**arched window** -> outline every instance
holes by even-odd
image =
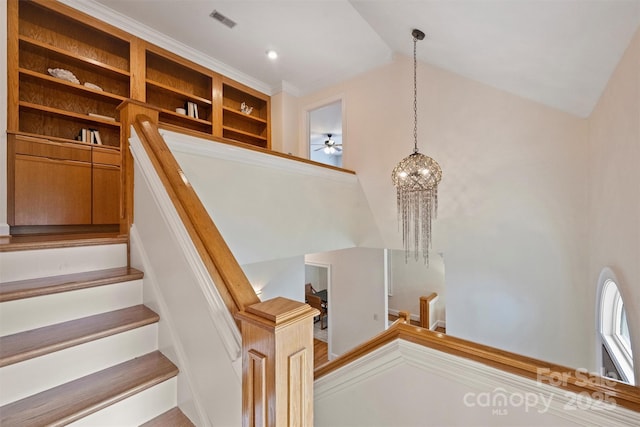
[[[602,285],[599,312],[599,329],[602,345],[602,365],[605,369],[604,375],[614,377],[634,385],[633,361],[629,329],[623,300],[617,285],[615,277],[610,270],[606,269],[601,276]],[[606,366],[612,364],[616,372],[612,372],[611,366]]]

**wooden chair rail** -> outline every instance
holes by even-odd
[[[636,387],[576,369],[554,364],[476,343],[408,324],[399,319],[390,328],[363,344],[318,368],[314,372],[315,380],[343,367],[385,345],[399,339],[411,342],[449,354],[473,360],[497,369],[577,393],[586,392],[591,396],[614,398],[616,404],[640,413],[640,388]]]
[[[341,172],[356,175],[355,171],[334,166],[303,158],[292,155],[279,152],[249,144],[241,142],[235,142],[220,138],[214,136],[172,125],[162,123],[160,128],[175,132],[213,141],[224,144],[238,147],[258,152],[273,156],[287,159],[316,166]]]
[[[232,315],[242,311],[247,307],[260,301],[241,268],[189,182],[159,132],[157,127],[150,118],[144,115],[137,115],[133,125],[149,157],[161,179],[172,201],[212,278]]]

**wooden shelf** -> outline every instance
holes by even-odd
[[[120,123],[116,121],[112,121],[91,116],[87,114],[82,114],[59,109],[26,102],[20,101],[19,105],[21,109],[24,108],[43,112],[45,113],[63,116],[79,120],[89,123],[94,123],[117,128],[120,128]]]
[[[263,148],[268,148],[268,140],[266,137],[260,136],[234,128],[223,126],[223,130],[222,134],[224,138],[231,141],[243,143],[252,145]]]
[[[20,126],[18,130],[20,133],[31,134],[36,134],[46,139],[55,138],[74,141],[82,128],[89,128],[99,130],[104,147],[105,146],[120,146],[120,123],[108,121],[103,119],[93,120],[90,116],[83,114],[70,113],[66,111],[40,105],[20,102],[19,109]]]
[[[230,111],[237,112],[241,110],[241,106],[243,102],[249,107],[254,108],[250,117],[258,117],[266,120],[269,116],[268,111],[269,101],[268,97],[256,91],[238,83],[233,83],[225,78],[222,86],[223,98],[223,107],[226,107]]]
[[[210,136],[213,132],[214,120],[216,116],[213,103],[213,79],[214,73],[158,47],[147,44],[145,51],[146,67],[146,102],[160,108],[160,122],[180,128],[203,133]],[[188,101],[196,104],[198,111],[198,118],[176,113],[177,108],[187,108]]]
[[[126,99],[125,97],[108,92],[89,88],[80,84],[77,84],[70,82],[48,75],[22,68],[19,68],[19,73],[23,76],[25,76],[55,85],[59,85],[77,92],[84,96],[88,96],[97,99],[102,99],[113,103],[118,104]]]
[[[176,95],[183,97],[188,100],[202,105],[212,106],[212,101],[181,90],[177,89],[155,81],[147,79],[146,81],[147,85],[153,86],[154,88],[169,92]]]
[[[228,113],[239,116],[240,117],[247,120],[250,120],[258,122],[258,123],[267,124],[267,120],[259,117],[254,116],[250,114],[246,114],[242,112],[239,110],[235,110],[231,108],[223,106],[223,112]]]
[[[166,115],[170,116],[175,119],[179,120],[183,120],[189,122],[193,122],[205,125],[211,126],[213,122],[205,120],[177,113],[176,112],[160,108],[160,115]]]
[[[155,48],[151,51],[149,46],[146,51],[146,81],[151,82],[164,89],[169,90],[173,93],[185,98],[194,98],[195,101],[204,100],[206,104],[211,104],[212,92],[212,72],[203,73],[195,65],[184,59],[174,58],[174,55],[159,48]]]
[[[248,87],[223,77],[222,88],[222,137],[233,140],[270,149],[270,98]],[[246,114],[241,111],[242,103],[253,109],[251,114]]]
[[[246,136],[256,139],[256,140],[267,141],[267,138],[262,136],[258,135],[248,132],[235,128],[227,126],[223,126],[223,130],[231,132],[235,134]]]
[[[187,129],[183,126],[178,125],[162,121],[159,122],[159,128],[178,133],[186,133],[186,134],[207,139],[211,139],[212,134],[209,130],[205,131],[201,131],[196,129],[190,129],[192,128]]]
[[[70,8],[47,0],[37,1],[18,1],[13,9],[17,12],[19,21],[15,32],[26,40],[30,40],[50,52],[58,52],[58,56],[64,55],[67,59],[83,61],[88,65],[98,66],[103,70],[109,70],[114,73],[128,74],[130,66],[130,42],[131,38],[127,33],[100,21],[93,17]]]
[[[31,138],[35,141],[49,141],[57,143],[71,143],[83,146],[90,147],[98,147],[119,152],[120,148],[119,146],[99,145],[84,142],[73,139],[64,138],[52,136],[44,136],[40,134],[31,133],[27,132],[7,132],[13,135],[17,135],[25,139],[31,139]]]
[[[80,62],[96,68],[128,79],[130,75],[129,71],[121,69],[99,61],[89,58],[76,55],[70,51],[53,46],[25,36],[19,36],[20,45],[25,44],[42,49],[62,57],[73,62]]]

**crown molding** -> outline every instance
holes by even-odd
[[[144,40],[159,46],[203,66],[270,96],[277,92],[275,88],[236,69],[180,42],[146,25],[132,19],[93,0],[59,0],[60,2],[105,22]]]
[[[287,93],[295,97],[299,97],[300,95],[300,90],[294,85],[288,82],[283,80],[280,85],[274,88],[274,94],[278,93],[283,92]]]

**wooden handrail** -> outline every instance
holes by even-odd
[[[420,297],[420,325],[422,328],[431,329],[430,320],[430,304],[434,299],[438,297],[437,293],[433,292],[428,296],[424,296]]]
[[[615,399],[616,404],[640,413],[640,388],[579,370],[539,360],[432,331],[398,321],[385,331],[370,340],[335,359],[315,369],[314,376],[318,379],[335,371],[387,344],[399,339],[411,342],[449,354],[473,360],[494,368],[576,393],[587,392],[591,396],[604,396]]]
[[[160,134],[156,125],[147,115],[136,115],[132,124],[173,203],[199,254],[211,276],[224,301],[232,315],[242,311],[247,307],[260,302],[256,294],[241,268],[189,182]]]

